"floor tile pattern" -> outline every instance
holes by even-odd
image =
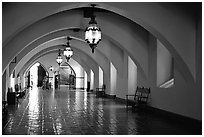
[[[52,90],[43,90],[40,88],[36,88],[30,89],[25,98],[19,103],[20,105],[13,106],[9,106],[9,110],[7,120],[8,121],[5,125],[3,129],[3,134],[8,135],[67,135],[112,135],[155,134],[194,134],[182,126],[150,114],[146,112],[136,113],[131,111],[127,111],[125,104],[119,103],[112,99],[102,98],[96,98],[95,94],[82,91],[78,90],[70,90],[65,87],[54,91]]]

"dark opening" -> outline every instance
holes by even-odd
[[[40,64],[38,67],[38,80],[37,87],[42,87],[43,83],[43,79],[46,75],[46,71],[44,69]]]

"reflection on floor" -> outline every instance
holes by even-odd
[[[73,90],[71,91],[66,88],[62,88],[59,90],[51,91],[53,90],[43,90],[40,88],[34,88],[28,92],[26,97],[20,104],[19,106],[9,106],[8,122],[4,125],[3,134],[22,135],[30,134],[31,135],[35,134],[46,135],[50,134],[53,135],[63,134],[74,135],[110,135],[112,134],[117,135],[140,134],[197,134],[192,131],[186,129],[181,125],[172,122],[158,117],[145,112],[138,113],[126,110],[126,106],[112,99],[108,99],[96,98],[94,94],[88,93],[83,91]]]

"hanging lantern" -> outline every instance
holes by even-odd
[[[60,49],[59,48],[59,53],[57,59],[56,57],[56,62],[58,63],[59,67],[63,61],[63,60],[60,53]]]
[[[71,38],[69,37],[67,37],[67,45],[65,49],[64,48],[64,53],[63,53],[67,60],[68,63],[69,61],[69,60],[72,56],[73,55],[73,51],[70,46],[69,44],[69,40],[71,40]]]
[[[98,26],[97,28],[97,23],[95,19],[95,15],[93,15],[92,14],[91,19],[89,23],[89,25],[85,30],[85,41],[88,43],[92,50],[92,53],[94,53],[94,49],[98,46],[97,45],[101,40],[101,30]],[[94,6],[93,7],[94,9]]]
[[[53,71],[53,69],[54,69],[51,65],[49,69],[51,70],[49,71]]]

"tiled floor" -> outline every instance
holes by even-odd
[[[22,135],[30,134],[51,135],[65,134],[72,135],[110,135],[112,134],[117,135],[140,134],[194,134],[194,132],[184,128],[183,126],[167,120],[158,117],[145,112],[138,113],[126,110],[126,106],[112,99],[108,99],[96,98],[95,94],[84,92],[85,91],[73,90],[71,91],[66,88],[62,88],[59,90],[51,91],[53,90],[43,90],[39,88],[34,88],[28,92],[25,98],[21,101],[20,105],[16,106],[9,106],[9,112],[8,121],[6,125],[3,129],[3,134]]]

